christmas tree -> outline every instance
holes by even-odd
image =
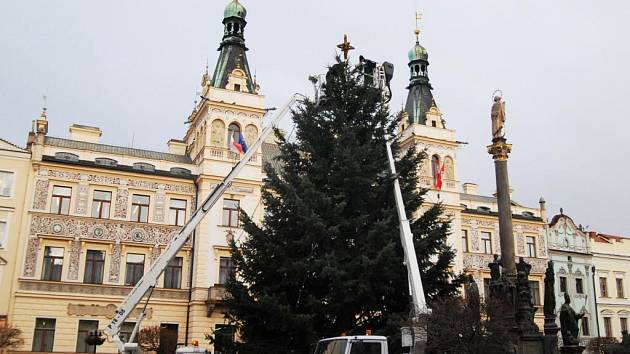
[[[237,274],[228,283],[227,316],[237,328],[240,338],[239,353],[309,353],[318,339],[342,334],[364,334],[366,330],[396,338],[410,311],[408,283],[393,192],[393,177],[389,170],[385,141],[395,135],[397,120],[390,116],[380,90],[364,84],[360,69],[351,67],[346,61],[338,61],[329,69],[319,102],[306,100],[294,111],[295,139],[288,140],[278,134],[280,153],[276,170],[267,164],[264,168],[267,176],[262,193],[266,213],[260,226],[246,216],[242,217],[243,227],[247,235],[241,244],[232,244],[232,255]],[[410,218],[424,288],[428,299],[456,294],[459,284],[450,268],[455,253],[446,243],[450,223],[442,215],[442,206],[436,205],[420,212],[426,190],[417,187],[418,170],[426,155],[412,147],[403,153],[395,140],[392,146],[407,213]],[[391,354],[400,351],[400,344],[390,347]]]

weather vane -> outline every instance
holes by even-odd
[[[420,11],[416,11],[416,16],[415,14],[416,22],[416,27],[414,31],[417,41],[419,41],[419,36],[421,32],[420,28],[419,23],[422,18],[422,14]]]
[[[348,40],[348,38],[347,34],[344,34],[344,42],[336,46],[344,53],[344,60],[348,60],[348,52],[355,49]]]

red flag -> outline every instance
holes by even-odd
[[[442,189],[443,183],[443,175],[445,166],[444,163],[443,163],[441,167],[436,172],[434,187],[436,189],[439,191]]]

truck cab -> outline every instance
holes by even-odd
[[[323,339],[318,342],[314,352],[314,354],[388,354],[387,338],[383,336],[346,336]]]

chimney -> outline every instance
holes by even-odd
[[[100,137],[102,136],[102,132],[100,128],[96,127],[87,126],[83,125],[74,124],[69,128],[70,136],[70,140],[80,141],[84,142],[93,143],[99,143]]]
[[[539,209],[541,218],[542,218],[545,223],[547,223],[548,222],[546,212],[546,202],[544,198],[542,196],[539,201],[540,208]]]
[[[167,144],[169,153],[177,155],[185,155],[186,153],[186,149],[187,147],[185,142],[180,140],[172,139],[170,140],[169,140]]]
[[[464,183],[463,185],[463,189],[465,194],[476,195],[478,194],[478,185],[474,183]]]

